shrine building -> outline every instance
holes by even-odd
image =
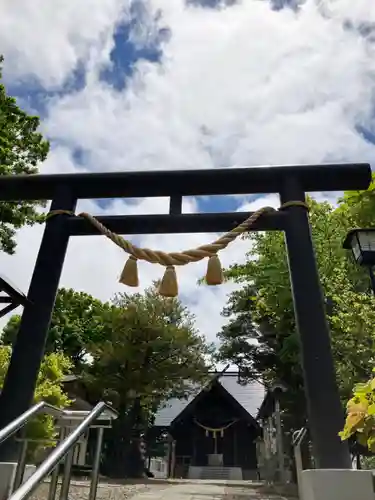
[[[214,376],[211,382],[197,393],[186,400],[173,399],[157,412],[154,425],[159,432],[168,433],[169,443],[166,461],[167,473],[169,477],[199,479],[257,479],[258,475],[256,442],[261,433],[256,418],[265,394],[263,385],[257,382],[243,384],[238,381],[238,373],[224,372]]]

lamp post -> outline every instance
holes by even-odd
[[[351,249],[354,258],[357,264],[368,268],[373,293],[375,294],[375,277],[374,273],[375,259],[375,228],[369,228],[365,229],[354,229],[348,232],[343,244],[343,249]]]

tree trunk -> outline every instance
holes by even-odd
[[[138,411],[135,404],[129,414],[124,416],[120,414],[118,419],[113,422],[112,428],[108,430],[108,434],[105,438],[103,472],[107,477],[119,479],[126,478],[140,478],[144,477],[145,465],[140,446],[141,442],[139,430],[137,430]]]

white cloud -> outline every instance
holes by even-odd
[[[103,236],[71,237],[61,280],[61,286],[72,287],[77,290],[87,292],[102,300],[107,300],[117,292],[125,292],[140,291],[125,287],[117,281],[128,255]],[[206,261],[177,268],[180,295],[183,301],[197,317],[197,327],[212,341],[223,323],[220,313],[225,304],[228,293],[236,287],[232,284],[227,284],[217,287],[198,286],[197,281],[205,274]],[[0,269],[7,269],[7,274],[22,292],[27,290],[31,277],[43,231],[41,225],[36,227],[22,229],[18,235],[18,248],[16,257],[0,254]],[[180,234],[176,235],[147,235],[139,239],[144,247],[170,251],[178,251],[196,247],[216,239],[220,235],[210,234]],[[152,207],[149,199],[131,207],[121,202],[117,202],[105,210],[101,210],[91,201],[81,201],[77,211],[86,211],[97,214],[117,213],[121,214],[163,213],[167,207],[164,199],[160,198],[152,200]],[[141,262],[139,264],[140,290],[152,285],[152,281],[162,278],[164,267]],[[243,261],[248,243],[239,239],[220,255],[224,266]],[[194,212],[194,205],[185,205],[185,212]]]
[[[96,65],[99,61],[103,50],[107,52],[111,49],[111,39],[116,24],[121,19],[126,19],[129,15],[130,0],[85,0],[78,2],[71,0],[56,0],[52,2],[37,0],[31,3],[24,0],[15,0],[11,2],[3,2],[0,6],[0,41],[1,53],[5,56],[7,73],[15,79],[25,80],[25,77],[33,76],[46,87],[51,88],[64,84],[67,79],[80,63],[90,66],[92,57]]]
[[[277,209],[280,205],[280,199],[278,194],[272,194],[259,197],[252,201],[246,202],[239,207],[238,211],[249,212],[256,211],[263,207],[268,206]]]
[[[159,8],[163,13],[160,24],[171,29],[170,41],[165,44],[162,64],[139,63],[134,77],[125,92],[116,92],[107,85],[94,80],[82,91],[54,103],[46,127],[53,137],[67,140],[88,150],[91,154],[91,169],[207,168],[217,166],[324,162],[332,159],[361,160],[372,158],[373,149],[354,128],[357,122],[366,123],[372,110],[373,78],[375,65],[372,48],[359,34],[343,28],[343,22],[352,15],[358,17],[358,9],[345,2],[326,2],[327,6],[340,5],[339,13],[330,18],[321,14],[313,1],[309,0],[298,14],[288,10],[274,13],[267,2],[247,1],[217,12],[208,9],[184,8],[182,2],[154,0],[149,2],[155,13]],[[369,12],[373,11],[372,3],[367,1]],[[108,164],[108,154],[113,160]]]
[[[47,89],[60,86],[70,78],[78,64],[85,64],[87,83],[84,89],[51,99],[43,129],[53,140],[54,148],[41,170],[48,173],[75,172],[78,168],[72,153],[73,148],[82,148],[86,157],[85,171],[211,168],[234,165],[319,163],[333,160],[358,161],[372,160],[375,147],[364,140],[356,128],[356,124],[375,130],[372,118],[375,62],[373,45],[355,30],[343,27],[350,21],[355,28],[363,22],[375,22],[375,5],[372,0],[336,0],[306,1],[298,13],[287,9],[279,12],[272,11],[267,1],[248,0],[219,11],[186,6],[181,0],[150,0],[144,3],[142,20],[133,36],[139,46],[148,45],[155,36],[154,15],[160,10],[159,26],[168,28],[171,34],[159,64],[139,62],[125,89],[119,92],[97,78],[109,58],[116,24],[129,17],[130,1],[66,0],[47,5],[40,0],[31,4],[25,0],[17,0],[0,5],[0,47],[6,58],[5,66],[8,79],[28,81],[33,76]],[[116,283],[124,261],[122,252],[103,238],[74,238],[70,244],[61,284],[89,292],[103,299],[124,288]],[[233,285],[227,284],[218,288],[198,287],[195,282],[204,272],[204,263],[190,265],[178,271],[182,296],[196,314],[200,329],[212,339],[223,322],[220,312]],[[27,289],[41,236],[41,227],[20,230],[18,251],[16,257],[0,256],[0,265],[23,290]],[[167,213],[168,199],[152,199],[130,205],[121,200],[102,210],[88,201],[79,206],[95,213]],[[144,246],[172,250],[194,247],[211,240],[215,235],[182,235],[146,236],[136,239]],[[248,242],[238,241],[221,254],[224,265],[243,260]],[[161,276],[162,269],[143,263],[140,267],[142,287]],[[257,209],[264,204],[279,205],[278,195],[271,195],[242,206],[243,210]],[[197,211],[196,202],[188,200],[183,211]]]

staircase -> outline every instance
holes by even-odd
[[[239,467],[208,466],[202,467],[194,467],[190,466],[189,469],[189,473],[188,475],[190,479],[195,479],[218,480],[242,480],[242,469]]]
[[[203,467],[202,466],[200,479],[212,479],[229,480],[230,478],[230,472],[231,472],[230,468],[217,466],[206,466],[208,467]]]

